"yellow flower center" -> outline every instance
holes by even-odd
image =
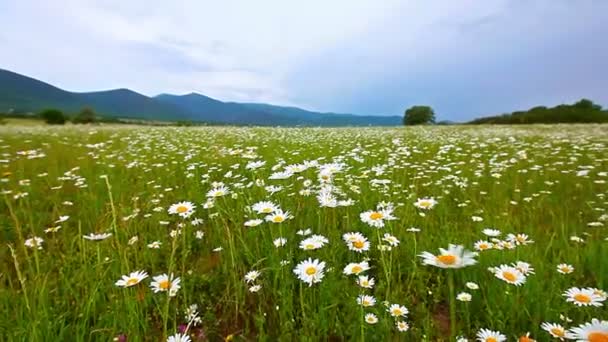
[[[163,280],[159,282],[159,288],[160,288],[164,290],[168,290],[171,286],[171,284],[169,280]]]
[[[370,219],[374,220],[378,220],[383,218],[383,214],[379,212],[374,212],[370,214]]]
[[[494,337],[489,337],[485,339],[485,342],[497,342],[497,339]]]
[[[140,281],[136,278],[131,278],[127,280],[126,284],[127,286],[131,286],[136,284]]]
[[[558,328],[552,328],[551,327],[550,332],[556,336],[560,337],[564,337],[565,333],[566,332],[562,329]]]
[[[455,264],[456,260],[456,256],[452,255],[440,255],[436,257],[437,261],[443,264],[447,265],[451,265]]]
[[[356,265],[352,267],[352,273],[358,274],[359,273],[363,271],[363,268],[361,266],[357,265]]]
[[[176,210],[179,213],[184,213],[188,211],[188,208],[186,206],[180,205],[182,206],[178,206]]]
[[[272,212],[272,208],[268,207],[264,208],[260,211],[263,213],[270,213]]]
[[[362,249],[364,246],[364,241],[360,240],[358,240],[353,242],[353,247],[355,247],[357,249]]]
[[[560,268],[562,272],[567,273],[569,273],[570,269],[570,268],[566,266],[563,266]]]
[[[370,305],[370,301],[366,299],[365,298],[362,302],[362,303],[364,306],[368,306]]]
[[[315,267],[313,266],[308,266],[310,267],[306,268],[305,273],[310,276],[315,275],[317,271]]]
[[[306,246],[305,244],[305,249],[310,249],[308,250],[313,249],[314,249],[315,246],[312,244],[307,244]]]
[[[510,282],[515,282],[517,280],[517,276],[513,273],[508,271],[504,271],[502,275],[504,279],[505,279]]]
[[[591,301],[591,297],[585,294],[580,293],[573,296],[573,298],[578,302],[586,303],[590,303]]]
[[[275,223],[279,223],[284,221],[284,217],[282,216],[275,216],[273,219],[273,220]]]
[[[431,204],[431,202],[429,201],[421,201],[419,204],[420,206],[425,208],[430,206]]]
[[[588,341],[591,342],[608,342],[608,333],[602,332],[591,332],[588,336]]]
[[[394,316],[398,316],[402,315],[402,313],[401,309],[397,308],[395,310],[394,308],[392,312]]]
[[[361,281],[361,286],[369,286],[369,281],[365,280],[363,281]]]

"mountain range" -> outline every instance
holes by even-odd
[[[0,69],[0,112],[15,112],[19,113],[36,112],[49,108],[59,109],[68,113],[75,113],[84,107],[91,107],[100,115],[109,117],[148,120],[171,121],[186,121],[201,122],[213,124],[307,126],[388,126],[401,125],[403,119],[398,116],[377,116],[314,112],[295,107],[276,106],[272,104],[224,102],[196,93],[181,95],[163,94],[150,97],[125,88],[93,92],[70,92],[41,81],[8,70]]]

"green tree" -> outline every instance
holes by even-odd
[[[89,107],[84,107],[72,120],[72,122],[78,124],[85,124],[97,122],[98,120],[95,113],[93,109]]]
[[[404,117],[403,121],[404,125],[412,125],[429,124],[435,122],[435,114],[433,110],[430,106],[413,106],[405,111]]]
[[[46,109],[40,113],[40,116],[44,119],[47,124],[54,124],[61,125],[65,124],[66,120],[66,118],[64,114],[59,110],[55,109]]]

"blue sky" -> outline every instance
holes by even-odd
[[[215,1],[197,0],[155,1],[20,0],[0,2],[0,22],[4,23],[0,36],[0,67],[35,77],[71,91],[89,91],[125,87],[146,94],[198,92],[221,100],[294,105],[313,110],[376,115],[401,115],[406,107],[418,104],[432,105],[440,119],[463,120],[542,105],[554,105],[586,97],[608,107],[608,0],[463,0],[377,1],[373,0],[327,1]]]

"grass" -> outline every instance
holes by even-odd
[[[1,168],[0,249],[0,339],[4,341],[107,341],[125,335],[129,341],[158,341],[186,328],[193,341],[230,339],[275,341],[364,340],[450,341],[458,335],[473,339],[481,328],[499,331],[512,341],[528,332],[540,342],[552,339],[540,326],[542,322],[561,322],[567,329],[606,315],[605,307],[576,306],[566,301],[563,292],[572,287],[608,288],[608,253],[605,226],[607,201],[608,125],[546,126],[490,127],[349,128],[335,129],[297,128],[159,128],[122,126],[0,127]],[[458,269],[444,269],[423,265],[420,253],[459,244],[472,251],[475,241],[492,239],[481,232],[490,226],[501,231],[501,242],[510,234],[526,233],[534,243],[480,252],[475,265]],[[340,200],[352,199],[351,206],[321,207],[315,195],[324,187],[318,176],[323,165],[333,162],[343,165],[342,170],[331,174],[332,193]],[[535,268],[521,287],[500,280],[487,268],[524,260]],[[265,222],[255,227],[244,227],[245,221],[266,217],[251,210],[252,204],[270,200],[294,216],[281,223]],[[324,278],[311,286],[297,279],[292,269],[309,257],[326,263]],[[381,202],[392,202],[395,218],[379,229],[362,222],[360,214],[373,209]],[[354,282],[358,277],[341,272],[348,263],[369,260],[370,270],[363,273],[376,279],[373,289],[363,289]],[[153,275],[172,274],[182,280],[175,296],[149,289]],[[329,239],[327,244],[315,251],[298,248],[304,237],[295,233],[306,228]],[[384,302],[407,306],[409,331],[399,332]],[[361,254],[348,249],[341,236],[348,232],[361,232],[372,246]],[[284,170],[286,166],[315,160],[319,163],[286,179],[268,179],[272,173]],[[138,270],[145,270],[150,276],[128,289],[114,285],[122,276]],[[182,201],[190,201],[197,207],[188,219],[166,212],[171,205]],[[428,211],[413,206],[418,198],[432,197],[439,203]],[[376,306],[363,308],[355,301],[359,294],[375,296]],[[386,232],[401,242],[390,250],[379,250]],[[219,181],[231,191],[224,196],[207,197],[207,192],[220,185]],[[196,322],[190,322],[183,314],[192,303],[198,305]],[[82,238],[89,233],[112,233],[107,239],[92,241]],[[42,249],[26,247],[25,241],[34,237],[43,238]],[[563,275],[555,270],[559,263],[572,264],[574,273]],[[252,270],[260,271],[259,277],[248,285],[243,278]],[[244,167],[251,161],[266,161],[265,165],[252,171]],[[456,293],[470,292],[471,302],[455,301]],[[365,313],[377,314],[377,324],[364,323]],[[281,236],[288,241],[279,249],[272,242]],[[272,184],[283,188],[272,195],[265,188]],[[479,290],[467,289],[466,282],[479,284]],[[262,286],[256,293],[248,290],[253,284]],[[160,241],[158,250],[146,245]],[[192,225],[195,218],[203,219],[203,224]],[[561,321],[560,315],[567,316],[572,322]],[[61,225],[55,233],[44,231]]]

